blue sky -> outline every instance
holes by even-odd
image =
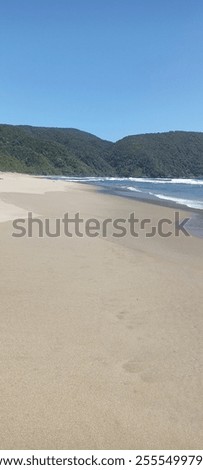
[[[117,140],[125,135],[173,130],[203,130],[203,0],[2,0],[0,6],[0,122],[4,123],[79,128],[110,140]]]

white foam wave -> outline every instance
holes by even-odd
[[[176,178],[175,180],[175,178],[171,180],[171,183],[174,184],[184,184],[197,185],[201,185],[199,186],[203,185],[203,180],[191,179],[180,179]]]
[[[173,178],[174,179],[166,178],[142,178],[128,177],[130,178],[122,177],[72,177],[62,176],[58,176],[56,177],[51,177],[53,178],[65,180],[70,181],[98,182],[113,181],[127,181],[131,182],[131,181],[139,183],[143,183],[164,184],[177,184],[198,185],[203,186],[203,179],[199,179]]]
[[[127,186],[126,188],[126,186],[122,186],[122,189],[125,189],[136,192],[143,192],[137,188],[131,186]]]
[[[160,199],[171,201],[175,202],[175,203],[184,205],[190,208],[197,209],[203,209],[203,201],[191,200],[180,198],[173,197],[171,196],[167,196],[160,194],[155,194],[149,193],[152,195]]]
[[[165,184],[181,184],[194,185],[198,185],[202,186],[203,184],[203,180],[180,178],[175,178],[171,179],[165,178],[136,178],[130,177],[129,180],[132,181],[143,183]]]

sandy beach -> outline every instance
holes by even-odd
[[[0,173],[0,254],[1,260],[0,299],[1,338],[0,345],[0,449],[201,449],[203,438],[203,367],[202,335],[203,331],[202,307],[203,303],[202,275],[203,271],[203,240],[191,236],[147,237],[142,229],[137,238],[130,236],[115,239],[109,231],[106,237],[68,237],[63,233],[58,237],[38,237],[37,223],[32,237],[13,237],[13,220],[17,218],[27,219],[28,211],[42,220],[61,218],[68,211],[72,216],[78,212],[85,220],[94,217],[101,222],[108,218],[127,218],[134,211],[139,219],[152,219],[155,226],[160,218],[174,219],[174,209],[140,202],[102,193],[92,186],[42,179],[23,175]]]

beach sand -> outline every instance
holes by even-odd
[[[193,237],[178,236],[145,238],[144,230],[140,230],[139,237],[112,238],[110,232],[106,238],[67,237],[63,234],[58,238],[38,237],[37,223],[33,237],[13,238],[12,220],[19,217],[26,218],[28,210],[42,218],[61,218],[66,211],[72,214],[79,212],[84,219],[95,217],[101,222],[106,218],[127,218],[132,211],[140,218],[151,218],[155,226],[161,217],[174,218],[174,209],[157,206],[102,193],[94,187],[61,181],[54,181],[26,176],[1,173],[0,178],[0,250],[1,266],[0,289],[0,318],[1,330],[0,353],[0,449],[201,449],[203,440],[202,336],[203,330],[203,290],[202,285],[203,263],[203,240]]]

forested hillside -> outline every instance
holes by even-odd
[[[47,175],[104,176],[139,176],[162,177],[194,177],[203,176],[203,133],[177,131],[173,132],[128,136],[115,143],[103,140],[91,134],[74,129],[44,128],[40,127],[22,126],[0,125],[0,171],[10,171]]]
[[[109,163],[113,166],[119,175],[130,176],[170,177],[187,177],[192,176],[197,177],[203,175],[203,133],[187,132],[176,131],[174,132],[138,135],[126,137],[115,144],[111,153],[108,159]]]

